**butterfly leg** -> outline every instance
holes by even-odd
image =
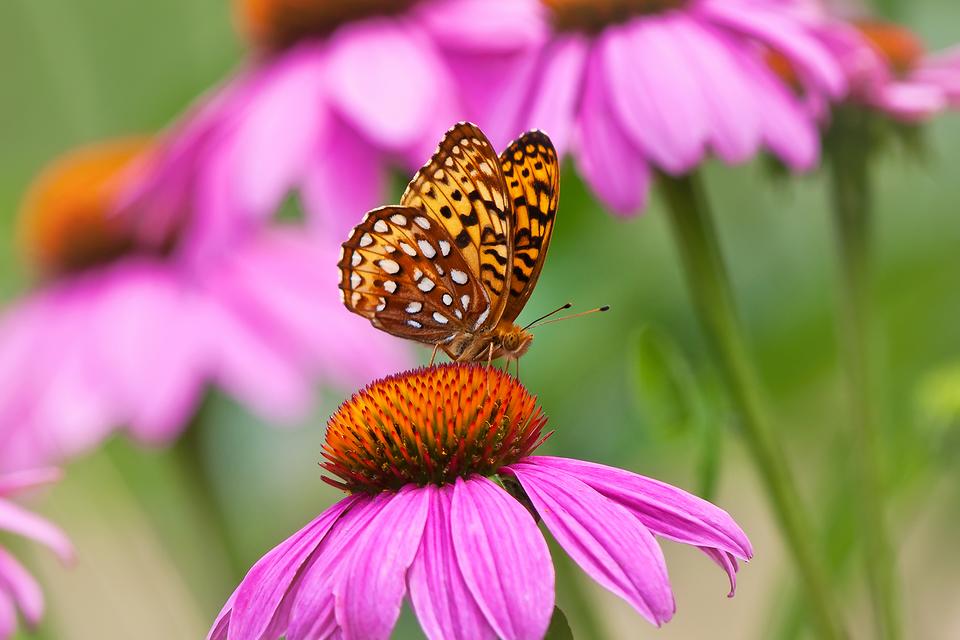
[[[488,367],[492,366],[492,360],[494,349],[494,345],[492,341],[489,346],[488,353],[488,358],[487,365]]]
[[[433,366],[437,354],[440,346],[440,343],[435,344],[430,360],[429,365],[429,366]]]

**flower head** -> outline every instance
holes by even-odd
[[[183,145],[202,146],[202,139],[174,138],[167,140],[120,140],[74,151],[42,173],[26,197],[20,224],[24,248],[41,276],[36,286],[0,316],[0,469],[36,467],[79,454],[98,444],[114,429],[126,426],[135,437],[149,443],[167,443],[185,428],[207,384],[216,383],[269,419],[291,421],[306,414],[315,380],[348,385],[395,368],[404,359],[388,339],[369,335],[359,321],[343,310],[335,294],[336,249],[293,229],[232,225],[208,220],[224,213],[221,209],[189,207],[183,203],[193,192],[191,165],[178,162],[172,151]]]
[[[427,22],[461,85],[471,120],[477,121],[498,145],[513,132],[537,126],[548,132],[560,151],[571,151],[583,176],[602,200],[617,212],[628,213],[643,209],[654,169],[678,176],[693,170],[711,154],[728,163],[743,163],[765,147],[796,171],[813,168],[819,156],[817,115],[807,102],[823,103],[843,95],[846,80],[828,48],[817,36],[816,24],[791,10],[795,2],[752,0],[517,0],[502,10],[479,21],[478,0],[448,0],[441,16]],[[803,93],[794,92],[765,63],[763,46],[781,52],[796,70]],[[468,34],[451,37],[445,26],[457,18]]]
[[[625,471],[578,460],[531,455],[540,442],[545,419],[536,401],[520,383],[501,370],[475,365],[453,364],[416,370],[377,381],[343,404],[330,421],[324,452],[326,470],[337,477],[327,481],[351,493],[262,558],[249,572],[225,606],[210,632],[211,639],[388,638],[407,595],[428,638],[543,638],[554,606],[554,572],[546,542],[536,522],[540,519],[564,549],[596,581],[631,604],[642,615],[656,625],[670,620],[675,608],[664,559],[654,535],[700,547],[729,573],[732,595],[738,560],[752,557],[751,543],[724,511],[677,488]]]
[[[24,536],[49,547],[65,562],[71,562],[74,552],[71,544],[63,532],[53,525],[10,501],[9,496],[55,481],[59,476],[59,472],[52,469],[39,469],[0,476],[0,531]],[[0,546],[0,640],[6,640],[15,634],[18,609],[27,624],[32,627],[38,624],[43,614],[44,602],[40,587],[35,580],[27,571],[7,550]]]

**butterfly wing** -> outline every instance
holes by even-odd
[[[386,206],[369,212],[344,244],[340,263],[340,282],[344,303],[348,309],[369,319],[374,326],[394,335],[432,345],[447,343],[459,333],[473,331],[485,322],[490,313],[490,297],[454,244],[454,240],[443,226],[425,216],[421,210],[402,206]]]
[[[412,208],[445,229],[469,271],[471,282],[477,278],[485,289],[490,305],[487,314],[476,325],[475,332],[492,329],[500,319],[509,297],[511,272],[508,267],[513,262],[511,218],[500,161],[486,136],[473,124],[459,122],[444,136],[435,155],[414,177],[401,198],[401,204]]]
[[[512,228],[512,262],[509,294],[502,318],[513,322],[523,309],[535,286],[541,272],[551,237],[559,200],[559,181],[560,167],[556,151],[549,137],[539,131],[531,131],[523,135],[511,144],[500,156],[500,161],[510,204],[513,212]]]

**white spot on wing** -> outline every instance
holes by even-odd
[[[435,321],[440,324],[447,324],[450,320],[438,312],[434,312],[432,316]]]
[[[423,304],[417,301],[413,301],[408,304],[405,309],[407,313],[414,314],[412,313],[417,313],[422,310]]]
[[[397,289],[397,282],[390,280],[384,281],[383,288],[389,293],[395,293]]]
[[[423,272],[418,268],[414,268],[414,281],[418,281],[423,276]]]
[[[359,287],[362,281],[361,276],[357,273],[352,273],[350,279],[351,287],[355,289]]]
[[[416,320],[408,319],[406,322],[408,325],[414,328],[418,329],[422,328],[422,324]]]
[[[471,299],[469,295],[465,294],[461,296],[460,301],[463,308],[464,310],[469,309],[470,299]]]
[[[376,232],[380,233],[386,233],[389,229],[389,228],[385,221],[381,219],[376,221],[373,227]]]
[[[451,248],[450,242],[443,240],[439,240],[438,243],[442,255],[445,257],[449,255]]]
[[[359,265],[360,264],[362,260],[362,256],[357,252],[353,252],[351,259],[351,265],[355,267]]]
[[[380,259],[377,264],[387,273],[392,275],[397,273],[400,271],[400,267],[398,263],[393,260],[389,259]]]
[[[444,305],[449,306],[452,304],[453,300],[452,296],[448,293],[444,293],[441,298]]]
[[[395,224],[399,226],[406,226],[408,223],[407,218],[401,214],[398,213],[391,215],[390,220]]]
[[[433,175],[434,179],[441,179],[444,175],[444,174],[443,170],[439,169],[437,169],[434,173]]]
[[[428,219],[422,216],[418,216],[414,218],[414,222],[423,229],[428,230],[430,227],[430,223]]]
[[[368,233],[364,233],[361,237],[359,243],[359,247],[364,247],[368,246],[373,243],[373,237]]]
[[[417,242],[418,246],[426,258],[431,259],[436,255],[436,251],[432,245],[428,241],[424,239],[419,239]]]
[[[376,309],[379,312],[384,310],[386,306],[386,299],[383,297],[379,297],[379,303]]]
[[[454,312],[455,316],[459,319],[462,320],[463,318],[461,311],[459,309],[455,309]]]
[[[424,277],[419,281],[418,286],[419,289],[424,292],[429,292],[435,287],[435,283],[431,279]]]
[[[417,253],[415,249],[410,245],[405,242],[400,241],[400,245],[401,249],[408,255],[412,257],[416,257]]]
[[[455,283],[462,285],[466,284],[469,280],[468,276],[465,272],[455,269],[451,270],[451,277]]]
[[[360,292],[354,291],[351,296],[351,306],[352,306],[356,307],[361,298],[361,294],[359,293]]]
[[[489,314],[489,307],[483,311],[478,318],[478,319],[474,326],[474,330],[478,329],[483,323],[487,318]]]
[[[493,176],[493,171],[489,164],[484,161],[479,164],[479,169],[480,167],[481,172],[488,176]]]

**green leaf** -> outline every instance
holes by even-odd
[[[553,613],[549,627],[544,640],[573,640],[574,637],[566,617],[562,610],[558,607],[554,607]]]
[[[635,341],[633,369],[637,402],[641,413],[653,428],[671,436],[688,435],[696,431],[702,419],[703,409],[700,387],[691,367],[678,347],[668,336],[650,327],[645,327],[640,330]]]

